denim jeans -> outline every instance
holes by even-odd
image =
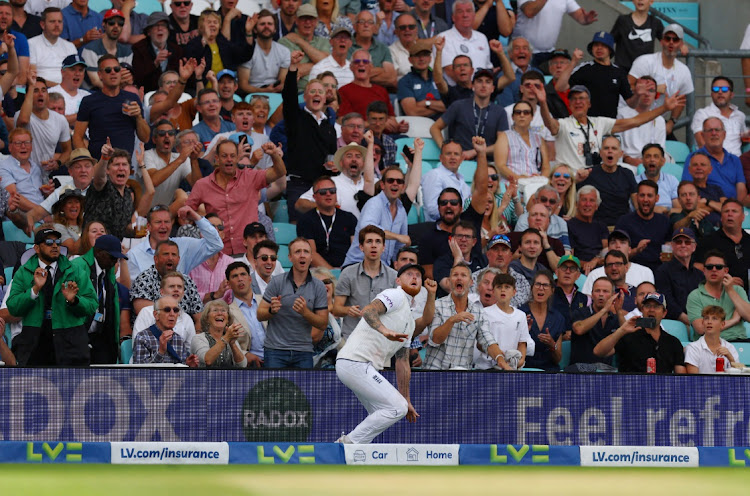
[[[265,348],[264,359],[264,368],[278,369],[283,368],[309,369],[313,368],[313,356],[312,352],[307,352],[284,350]]]

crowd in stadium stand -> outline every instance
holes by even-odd
[[[116,0],[102,13],[90,9],[88,0],[0,1],[0,86],[3,96],[0,124],[0,188],[2,287],[0,362],[27,367],[126,363],[249,368],[334,368],[337,353],[362,318],[362,311],[380,292],[396,286],[399,267],[419,263],[425,270],[425,284],[410,304],[416,323],[410,354],[412,367],[430,370],[485,369],[705,373],[743,365],[734,343],[749,340],[750,235],[744,231],[750,173],[749,133],[735,99],[735,80],[719,75],[710,80],[710,104],[685,116],[686,95],[694,92],[694,76],[680,59],[690,51],[681,24],[666,25],[648,12],[653,0],[635,0],[633,13],[619,16],[611,29],[572,0],[362,0],[221,0],[219,9],[192,14],[192,0],[161,0],[161,11],[138,13],[135,0]],[[577,23],[597,29],[587,47],[562,47],[557,43],[566,13]],[[692,151],[674,135],[681,116],[697,145]],[[750,106],[750,59],[746,59],[744,88]],[[750,50],[750,25],[739,48]]]

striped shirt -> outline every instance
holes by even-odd
[[[470,369],[473,361],[473,351],[478,340],[486,351],[489,346],[497,343],[489,329],[483,315],[481,302],[477,301],[468,303],[467,311],[474,315],[474,320],[469,323],[461,322],[454,324],[446,340],[440,345],[433,342],[433,334],[436,329],[457,313],[454,301],[450,294],[435,301],[435,311],[433,320],[429,328],[429,339],[426,345],[426,353],[425,368],[433,370],[446,370],[454,368]]]
[[[515,129],[504,131],[508,139],[509,148],[507,162],[507,166],[514,174],[526,176],[537,175],[541,172],[542,163],[542,159],[540,147],[542,146],[542,138],[540,134],[532,130],[529,131],[529,146]]]

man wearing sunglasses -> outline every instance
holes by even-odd
[[[694,134],[697,145],[701,147],[707,143],[703,131],[703,122],[709,117],[717,117],[723,122],[726,133],[726,137],[723,146],[730,153],[738,156],[742,154],[742,138],[748,136],[748,130],[745,124],[746,115],[731,102],[734,97],[734,83],[729,77],[719,75],[713,79],[710,87],[712,103],[707,106],[696,110],[692,119],[691,129]]]
[[[357,219],[352,213],[337,207],[337,185],[329,176],[323,176],[315,181],[312,188],[315,208],[302,216],[297,225],[297,235],[309,239],[312,249],[312,267],[323,267],[328,269],[342,267],[347,251],[351,245],[353,236],[357,223]]]
[[[699,261],[703,259],[708,251],[714,249],[723,253],[730,273],[734,277],[735,284],[748,288],[748,270],[750,270],[750,235],[743,228],[745,217],[744,208],[738,200],[729,198],[725,200],[721,207],[720,229],[700,240],[694,258]],[[696,267],[702,269],[701,263],[696,263]]]
[[[384,44],[375,39],[376,30],[375,14],[372,12],[364,10],[357,14],[354,26],[354,35],[353,42],[348,55],[351,60],[361,57],[354,57],[354,53],[359,50],[364,50],[369,52],[371,64],[370,74],[372,83],[391,88],[396,87],[397,83],[397,76],[388,47]]]
[[[179,147],[177,152],[172,151],[176,143],[176,131],[173,124],[169,120],[161,119],[152,128],[152,142],[154,147],[144,153],[144,163],[146,167],[146,173],[150,174],[156,191],[151,205],[170,205],[174,201],[176,192],[182,180],[186,179],[191,186],[199,179],[203,177],[198,162],[198,143],[186,142]]]
[[[80,55],[88,66],[87,75],[92,87],[101,88],[102,83],[96,71],[98,59],[103,55],[108,53],[114,55],[120,63],[124,62],[132,65],[133,61],[133,54],[131,45],[118,42],[121,35],[125,21],[123,12],[116,9],[109,9],[104,14],[102,26],[104,34],[102,37],[84,45]]]
[[[248,265],[251,279],[252,292],[259,295],[263,295],[268,284],[273,276],[286,272],[281,268],[278,256],[279,246],[274,242],[268,239],[263,239],[252,247],[252,261],[253,265]]]
[[[682,55],[681,51],[684,41],[684,29],[678,24],[670,24],[664,28],[663,36],[660,41],[663,50],[657,53],[642,55],[635,59],[628,75],[631,87],[635,88],[637,79],[645,75],[651,75],[657,82],[657,90],[659,96],[654,104],[654,108],[666,103],[666,98],[678,94],[683,96],[694,92],[693,77],[687,66],[676,58]],[[671,110],[670,120],[672,126],[684,110],[683,105]]]
[[[706,280],[688,295],[686,308],[688,317],[697,335],[703,335],[705,331],[703,323],[702,310],[708,305],[717,305],[723,308],[727,317],[724,327],[721,332],[721,337],[727,341],[744,340],[748,337],[743,322],[750,322],[750,305],[745,289],[737,283],[730,273],[730,268],[727,264],[727,257],[719,250],[708,250],[705,255],[701,266]]]
[[[184,364],[194,368],[199,367],[199,360],[196,354],[189,354],[190,349],[183,338],[174,331],[180,311],[177,300],[170,296],[164,296],[155,301],[153,313],[156,323],[146,330],[139,333],[134,340],[133,347],[133,364],[148,364],[163,363]]]
[[[67,258],[60,255],[60,232],[44,227],[38,230],[34,238],[34,255],[18,269],[14,277],[7,303],[9,314],[23,319],[22,332],[13,339],[12,349],[20,366],[81,366],[90,364],[88,329],[85,325],[88,317],[93,315],[98,305],[97,297],[87,273],[79,267],[73,266]]]
[[[169,16],[170,26],[170,37],[175,43],[183,48],[194,38],[199,36],[198,23],[198,16],[191,14],[192,0],[171,0],[170,4],[171,8],[171,12]]]

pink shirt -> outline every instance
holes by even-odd
[[[193,187],[186,204],[197,211],[199,205],[204,204],[207,213],[213,212],[219,215],[225,225],[225,233],[223,253],[230,255],[244,253],[243,234],[245,226],[258,220],[258,204],[260,196],[260,190],[266,187],[265,170],[243,169],[237,171],[236,175],[227,183],[226,190],[219,186],[216,180],[217,171],[197,181]]]
[[[205,261],[193,269],[189,274],[196,286],[202,300],[206,294],[218,289],[221,282],[226,278],[225,275],[226,268],[236,260],[234,258],[223,253],[220,253],[217,263],[212,271],[208,266],[208,262]],[[222,298],[229,299],[231,290],[227,289],[224,295],[214,295],[218,298]]]

